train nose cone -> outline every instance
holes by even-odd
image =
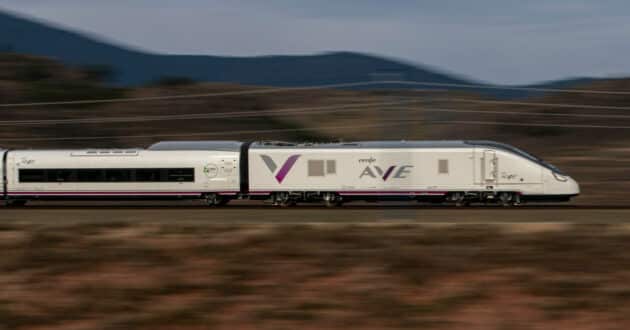
[[[569,178],[568,182],[567,182],[570,196],[571,195],[579,195],[580,193],[580,189],[579,185],[573,178]]]

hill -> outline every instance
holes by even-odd
[[[164,77],[184,77],[199,81],[226,82],[254,85],[296,86],[320,84],[331,84],[371,80],[374,74],[395,74],[405,79],[447,83],[464,83],[468,81],[432,70],[374,56],[348,52],[327,53],[318,55],[294,56],[234,57],[175,55],[158,55],[129,49],[100,41],[85,35],[51,26],[37,21],[0,12],[0,50],[54,58],[64,63],[75,66],[104,65],[111,67],[115,73],[113,82],[122,85],[139,85],[148,83]]]

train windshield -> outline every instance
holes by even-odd
[[[520,156],[541,165],[542,166],[549,169],[554,172],[561,175],[566,175],[562,171],[555,166],[545,161],[541,158],[535,156],[523,150],[507,144],[497,142],[489,141],[467,141],[467,143],[474,145],[491,147],[507,151]]]

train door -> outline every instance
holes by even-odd
[[[237,184],[238,174],[238,168],[236,159],[232,158],[224,158],[220,160],[219,167],[219,175],[225,179],[226,183],[231,186]]]
[[[498,174],[498,159],[494,150],[483,150],[482,155],[480,159],[481,171],[481,181],[480,183],[486,186],[494,186],[497,184]]]

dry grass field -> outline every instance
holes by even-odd
[[[627,329],[630,325],[630,274],[626,266],[630,263],[630,233],[626,225],[416,225],[410,224],[350,225],[228,225],[109,222],[65,225],[25,224],[0,224],[0,329],[348,329]]]

